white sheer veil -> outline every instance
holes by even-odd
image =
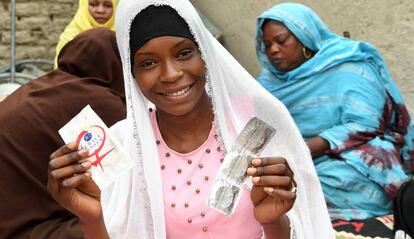
[[[131,73],[129,41],[129,33],[131,22],[140,11],[150,5],[168,5],[175,9],[187,22],[198,44],[207,68],[207,81],[206,88],[212,99],[218,133],[221,135],[223,147],[228,149],[237,135],[253,114],[275,128],[278,131],[262,156],[282,156],[286,158],[295,174],[295,179],[298,185],[297,198],[293,209],[287,214],[295,228],[298,238],[334,238],[332,229],[321,188],[308,150],[300,134],[286,108],[276,99],[256,82],[254,78],[244,69],[206,29],[192,4],[187,0],[121,0],[118,6],[116,16],[116,34],[123,65],[127,103],[127,119],[116,124],[112,129],[136,164],[132,170],[126,173],[113,184],[102,192],[102,204],[106,226],[112,238],[166,238],[164,213],[159,159],[148,111],[149,102],[141,93]]]

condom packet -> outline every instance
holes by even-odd
[[[251,180],[247,180],[248,178],[246,171],[254,158],[258,157],[275,134],[276,130],[261,120],[256,117],[252,117],[239,134],[236,139],[230,150],[226,155],[217,175],[214,183],[208,197],[207,202],[208,206],[216,210],[225,215],[229,216],[234,213],[243,191],[243,186],[251,189],[252,185]]]
[[[124,149],[116,139],[102,120],[93,110],[88,104],[85,108],[58,131],[63,140],[66,144],[75,141],[78,143],[78,149],[88,149],[89,154],[86,160],[91,162],[92,166],[89,171],[91,172],[92,178],[101,190],[110,184],[122,173],[132,168],[133,166],[133,162]]]

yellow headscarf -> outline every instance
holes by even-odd
[[[70,41],[80,33],[89,29],[101,27],[110,29],[114,31],[114,23],[115,17],[116,7],[118,3],[118,0],[112,0],[113,6],[113,13],[111,17],[107,22],[103,24],[99,24],[89,13],[89,0],[79,0],[78,9],[74,17],[67,27],[66,27],[64,31],[60,36],[59,41],[56,47],[56,54],[54,62],[55,63],[54,68],[57,68],[57,58],[61,50],[66,44],[66,43]]]

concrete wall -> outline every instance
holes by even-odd
[[[414,1],[408,0],[355,0],[351,1],[325,0],[303,0],[301,1],[293,1],[303,3],[314,9],[334,32],[341,34],[345,31],[349,31],[352,39],[368,41],[376,46],[384,57],[393,77],[401,89],[410,108],[414,109]],[[255,22],[258,15],[276,3],[284,1],[266,0],[195,0],[191,1],[223,32],[223,44],[248,71],[255,76],[259,75],[260,67],[256,57],[254,45]]]
[[[30,59],[39,58],[53,60],[55,53],[55,47],[60,34],[72,18],[77,9],[78,0],[17,0],[16,7],[16,59]],[[10,60],[10,0],[0,0],[0,65],[9,64]]]

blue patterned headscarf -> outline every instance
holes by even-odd
[[[408,178],[402,167],[403,164],[410,165],[412,171],[414,159],[414,134],[413,125],[401,94],[392,79],[380,54],[375,47],[365,42],[354,41],[332,33],[313,10],[301,4],[293,3],[278,4],[261,14],[257,20],[256,39],[256,49],[258,58],[262,66],[262,72],[257,79],[260,84],[286,105],[305,139],[320,136],[329,143],[330,149],[326,154],[314,160],[315,164],[328,204],[331,216],[348,219],[362,219],[388,213],[391,207],[390,201],[401,183]],[[279,71],[267,58],[263,41],[263,24],[269,19],[283,23],[304,46],[316,53],[312,57],[293,70],[285,72]],[[362,202],[371,202],[364,206]],[[345,191],[347,196],[342,195]]]
[[[287,94],[293,93],[286,88],[296,84],[301,86],[303,79],[315,78],[315,80],[309,80],[308,84],[322,84],[318,79],[321,73],[347,62],[364,62],[370,65],[377,73],[377,80],[386,90],[388,95],[392,98],[393,102],[399,105],[404,105],[403,97],[392,79],[383,59],[377,49],[369,43],[351,40],[338,35],[332,32],[313,10],[304,5],[296,3],[284,3],[278,4],[264,12],[258,18],[256,32],[256,50],[258,58],[263,68],[261,73],[257,79],[264,87],[278,98],[283,101],[283,94],[279,97],[278,93]],[[264,50],[263,35],[263,23],[268,19],[278,21],[284,24],[296,37],[302,44],[316,53],[313,57],[305,62],[297,68],[287,72],[278,71],[268,59]],[[412,126],[407,128],[407,134],[414,135],[414,131]],[[403,112],[400,114],[406,114],[408,118],[408,112]],[[407,111],[405,105],[402,110]],[[411,141],[413,136],[407,141]],[[406,142],[412,145],[412,142]],[[406,158],[410,157],[406,154]]]
[[[278,4],[261,14],[257,20],[256,39],[256,49],[259,60],[264,69],[258,78],[276,78],[281,81],[299,80],[304,78],[316,76],[321,72],[345,62],[369,61],[376,65],[381,76],[380,81],[397,103],[402,103],[403,99],[398,89],[392,80],[383,60],[380,54],[375,47],[368,43],[355,41],[340,36],[332,32],[313,10],[304,5],[296,3],[283,3]],[[264,51],[263,36],[262,26],[266,19],[269,19],[281,22],[293,33],[302,44],[316,53],[311,59],[307,61],[299,67],[289,72],[282,72],[277,70],[268,59]]]

